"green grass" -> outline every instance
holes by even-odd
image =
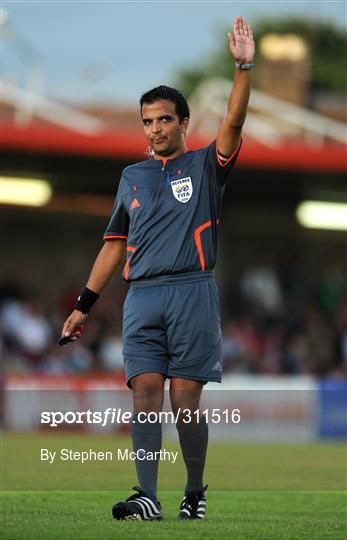
[[[165,513],[164,521],[159,523],[118,522],[112,519],[110,510],[114,501],[124,498],[125,492],[53,492],[49,493],[31,492],[12,492],[3,494],[3,540],[82,540],[111,539],[152,540],[168,537],[172,540],[209,539],[222,538],[256,540],[342,539],[346,538],[345,507],[346,500],[341,493],[304,493],[284,492],[280,493],[212,492],[208,494],[207,518],[202,522],[178,522],[176,518],[181,492],[164,492],[160,494]]]
[[[305,445],[264,445],[215,443],[212,439],[209,444],[205,477],[212,490],[240,491],[277,490],[341,491],[346,489],[346,447],[340,443],[309,444]],[[117,448],[131,448],[131,443],[128,437],[97,435],[69,434],[34,433],[22,434],[5,434],[2,439],[3,468],[2,488],[7,491],[26,490],[82,491],[87,490],[100,491],[127,490],[136,482],[133,462],[85,462],[85,463],[57,461],[51,465],[40,461],[40,448],[47,448],[51,451],[59,451],[63,448],[72,448],[78,451],[89,449],[116,452]],[[185,468],[180,450],[176,464],[161,461],[159,473],[159,490],[182,490],[185,478]],[[178,443],[165,441],[163,446],[168,450],[179,450]]]
[[[115,522],[111,516],[112,503],[129,495],[131,486],[137,483],[133,463],[119,462],[66,463],[58,462],[53,465],[39,462],[40,447],[58,451],[62,448],[105,450],[130,447],[130,440],[124,437],[65,434],[5,434],[2,441],[2,539],[7,540],[88,540],[129,539],[154,540],[168,537],[172,540],[230,538],[234,540],[265,540],[338,539],[346,538],[346,497],[343,491],[346,486],[346,450],[342,444],[279,445],[237,445],[210,442],[205,479],[209,483],[207,517],[203,522],[178,522],[176,518],[184,484],[185,472],[181,455],[175,464],[160,463],[159,494],[164,510],[165,520],[160,523]],[[177,444],[165,442],[164,447],[170,450],[178,449]]]

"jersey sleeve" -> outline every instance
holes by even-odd
[[[242,140],[241,138],[239,144],[233,153],[229,156],[225,156],[219,153],[218,148],[218,139],[212,142],[207,148],[207,158],[208,162],[211,167],[214,179],[219,186],[224,186],[227,180],[229,174],[233,168],[237,160],[242,144]]]
[[[122,188],[122,179],[121,179],[112,211],[111,218],[108,225],[103,237],[105,241],[113,239],[122,239],[127,240],[128,236],[129,221],[129,217],[125,207],[123,203]]]

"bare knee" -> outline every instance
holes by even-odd
[[[192,381],[175,378],[172,378],[170,386],[170,398],[172,409],[176,415],[179,408],[181,411],[186,410],[193,412],[199,409],[200,400],[203,384],[198,381]]]
[[[163,375],[158,373],[146,373],[133,377],[131,380],[131,387],[133,391],[134,411],[137,412],[143,411],[144,412],[153,412],[151,411],[159,412],[162,408],[164,396],[164,383],[165,379]]]

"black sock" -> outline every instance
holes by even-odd
[[[208,426],[204,418],[200,418],[200,423],[189,423],[185,424],[181,422],[177,424],[177,428],[181,447],[187,471],[187,479],[186,492],[195,491],[201,491],[203,488],[203,476],[208,440]]]
[[[161,450],[162,440],[162,427],[160,422],[152,423],[147,422],[142,423],[138,421],[136,413],[133,418],[132,429],[133,450],[136,452],[142,449],[146,452],[158,452]],[[146,494],[150,498],[156,501],[157,481],[159,459],[148,460],[146,459],[141,460],[137,459],[135,460],[138,479],[141,488]]]

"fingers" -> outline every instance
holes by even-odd
[[[80,325],[81,326],[77,326],[74,330],[69,333],[69,330],[66,331],[64,335],[64,332],[58,343],[59,345],[64,346],[73,341],[75,341],[80,338],[83,332],[84,328],[84,326]],[[66,325],[67,325],[68,321],[67,321],[65,326],[64,324],[63,332]]]
[[[228,37],[229,45],[235,45],[236,43],[235,37],[234,33],[230,32],[228,32],[227,35]]]
[[[68,318],[65,322],[63,326],[62,333],[62,337],[68,337],[74,334],[82,333],[83,329],[82,323],[87,319],[87,315],[75,310]]]
[[[238,16],[234,18],[234,33],[236,37],[241,36],[251,37],[253,36],[252,29],[251,25],[248,24],[245,18],[241,16]]]
[[[239,33],[239,25],[241,17],[235,17],[234,20],[233,28],[234,32],[234,36],[238,35]]]
[[[69,338],[71,341],[75,341],[80,338],[82,334],[82,330],[81,327],[80,327],[75,330],[75,331],[70,334]]]
[[[83,332],[83,326],[78,326],[70,335],[70,339],[73,340],[79,339],[81,336]]]
[[[63,326],[62,333],[62,337],[69,337],[73,330],[73,326],[74,326],[70,317],[65,321],[65,322]]]
[[[65,321],[62,332],[62,336],[67,337],[80,328],[81,328],[81,323],[82,321],[78,319],[78,320],[72,315]]]

